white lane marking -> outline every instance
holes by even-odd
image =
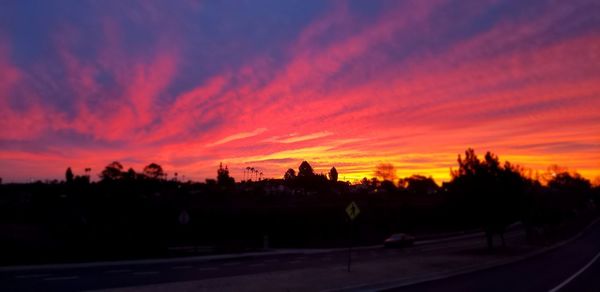
[[[110,270],[103,272],[106,273],[125,273],[130,272],[133,270],[125,269],[121,269],[117,270]]]
[[[206,267],[202,268],[198,268],[197,270],[202,271],[209,271],[218,270],[218,268],[214,267]]]
[[[132,274],[135,275],[141,275],[139,276],[148,275],[152,275],[159,274],[159,272],[157,271],[145,271],[143,272],[136,272]]]
[[[568,278],[560,284],[549,291],[550,292],[554,292],[558,291],[578,276],[591,266],[599,257],[600,259],[600,252],[598,252],[592,260],[591,260],[583,267],[574,274]]]
[[[25,275],[20,275],[14,276],[18,279],[23,279],[36,278],[47,277],[51,275],[52,274],[27,274]]]
[[[52,277],[44,278],[43,280],[47,281],[51,281],[68,280],[72,280],[80,278],[77,276],[64,276],[62,277]]]
[[[175,266],[171,267],[171,269],[190,269],[194,267],[192,266]]]
[[[239,262],[227,262],[229,263],[224,263],[221,265],[226,266],[231,266],[238,265],[241,263]]]

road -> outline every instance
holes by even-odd
[[[569,243],[558,248],[524,260],[501,266],[439,280],[431,281],[409,286],[387,290],[385,291],[411,292],[422,291],[539,291],[575,291],[579,292],[592,291],[596,292],[600,291],[600,222],[585,231],[582,236]]]
[[[347,249],[339,249],[327,252],[265,255],[256,257],[210,260],[195,260],[183,262],[179,261],[160,263],[128,264],[117,263],[110,265],[69,268],[36,268],[20,270],[0,269],[0,286],[2,291],[74,291],[134,286],[196,280],[279,271],[291,270],[331,265],[344,266],[347,262]],[[387,249],[380,247],[353,250],[352,254],[353,262],[361,262],[378,261],[403,257],[408,253],[413,254],[442,254],[471,247],[482,246],[483,242],[480,234],[454,237],[446,241],[437,241],[421,244],[417,244],[413,247],[402,249]],[[522,237],[522,231],[518,230],[507,234],[507,238]]]
[[[178,261],[155,263],[117,263],[98,266],[57,268],[37,268],[16,270],[0,269],[0,291],[76,291],[189,281],[273,272],[288,271],[314,267],[333,266],[344,266],[347,261],[347,250],[334,250],[329,252],[311,253],[277,254],[254,257],[207,260]],[[556,250],[531,259],[500,267],[456,277],[405,287],[397,291],[547,291],[556,286],[582,268],[600,248],[600,224],[597,224],[580,238]],[[484,243],[480,236],[466,236],[444,241],[438,241],[427,244],[418,244],[411,248],[397,249],[372,248],[355,250],[353,254],[353,262],[358,263],[389,261],[404,258],[408,255],[433,257],[481,247]],[[580,287],[588,288],[595,282],[599,271],[598,263],[594,263],[564,287],[568,291],[584,291]],[[523,235],[521,230],[514,230],[506,235],[507,240],[522,240]],[[531,276],[536,277],[535,281],[530,281]]]

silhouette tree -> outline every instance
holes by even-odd
[[[556,173],[553,178],[548,181],[548,186],[551,188],[568,190],[576,192],[583,192],[587,191],[591,189],[591,185],[590,181],[582,177],[577,173],[572,174],[566,171],[560,173]]]
[[[465,152],[465,158],[458,156],[459,169],[452,171],[452,180],[448,186],[454,194],[460,194],[463,198],[463,211],[482,226],[485,232],[489,250],[493,248],[493,233],[499,233],[504,246],[504,239],[503,235],[505,227],[519,219],[520,206],[527,182],[522,173],[522,169],[507,162],[501,167],[498,157],[490,152],[487,152],[483,160],[479,160],[473,149],[469,148]]]
[[[296,174],[294,169],[290,168],[291,169],[288,169],[284,175],[284,181],[288,182],[292,182],[296,178]]]
[[[385,180],[379,183],[379,189],[386,192],[391,193],[392,193],[398,190],[396,186],[392,181]]]
[[[87,178],[89,179],[91,172],[91,168],[88,167],[84,169],[85,175],[85,176],[89,177]]]
[[[375,173],[375,177],[380,179],[384,181],[392,181],[392,182],[397,178],[396,173],[395,167],[390,163],[381,163],[376,166]]]
[[[252,180],[254,178],[255,168],[254,167],[250,167],[251,176],[250,180]]]
[[[334,183],[337,182],[338,178],[338,173],[335,167],[332,167],[329,172],[329,180]]]
[[[165,175],[165,174],[161,166],[155,163],[152,163],[143,168],[143,172],[144,176],[151,179],[158,180],[162,179]]]
[[[582,208],[592,199],[591,191],[592,189],[590,181],[582,177],[577,172],[571,173],[565,170],[563,172],[555,173],[552,178],[548,182],[548,186],[553,192],[561,197],[562,209],[573,210],[573,209]]]
[[[299,168],[298,177],[302,178],[314,176],[314,172],[313,169],[307,161],[303,161],[300,165]]]
[[[123,172],[123,168],[122,164],[117,161],[113,161],[113,162],[106,166],[105,169],[101,172],[100,177],[102,181],[112,181],[117,180],[122,178]]]
[[[381,183],[377,177],[373,177],[370,182],[371,186],[375,188],[379,187]],[[383,180],[386,181],[388,180]]]
[[[226,165],[224,169],[222,164],[221,162],[219,168],[217,171],[217,183],[224,186],[229,185],[233,185],[235,182],[233,178],[229,176],[229,171]]]
[[[294,187],[298,187],[305,190],[309,190],[319,192],[324,192],[329,189],[331,185],[328,180],[326,175],[322,174],[315,174],[313,168],[307,161],[303,161],[300,165],[298,169],[298,174],[294,177],[294,171],[288,170],[284,176],[284,179]]]
[[[370,185],[370,181],[367,177],[363,177],[363,179],[361,179],[360,184],[364,187],[369,187]]]
[[[90,177],[87,175],[80,175],[82,176],[77,175],[75,177],[74,175],[73,183],[77,185],[86,185],[90,183]]]
[[[435,182],[432,177],[427,177],[420,175],[412,175],[412,176],[399,180],[399,186],[404,189],[408,192],[414,194],[429,194],[433,193],[437,191],[439,187]]]
[[[70,167],[68,167],[65,174],[66,179],[66,183],[69,184],[73,183],[74,175]]]
[[[558,174],[568,173],[569,172],[568,168],[555,164],[551,164],[547,169],[541,176],[542,181],[546,183],[547,184]]]
[[[123,175],[123,178],[127,180],[135,180],[137,178],[137,174],[133,168],[129,168]]]

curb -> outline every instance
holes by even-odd
[[[559,242],[551,246],[549,246],[514,259],[506,260],[498,260],[482,265],[474,265],[461,268],[457,270],[451,270],[444,272],[426,275],[421,277],[413,277],[402,280],[395,280],[370,284],[364,284],[353,286],[344,287],[337,289],[324,290],[327,291],[378,291],[403,287],[431,281],[439,280],[470,273],[490,269],[500,266],[514,263],[544,254],[561,247],[579,238],[593,226],[600,222],[600,218],[597,218],[575,235],[568,239]]]

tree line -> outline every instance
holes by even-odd
[[[452,171],[450,181],[438,186],[431,177],[418,175],[398,179],[392,164],[379,164],[374,171],[374,178],[366,178],[357,184],[340,181],[338,170],[334,166],[325,174],[316,173],[308,161],[303,161],[296,169],[290,168],[278,179],[264,178],[255,174],[242,182],[236,182],[226,165],[218,165],[215,179],[208,179],[203,183],[180,180],[176,174],[168,179],[164,169],[156,163],[149,163],[140,173],[115,161],[107,165],[100,173],[100,182],[91,182],[89,169],[82,175],[75,175],[69,167],[65,173],[65,181],[54,183],[0,184],[0,228],[22,228],[19,232],[0,231],[0,249],[15,251],[4,255],[6,262],[36,261],[59,256],[76,260],[88,257],[99,259],[130,257],[165,256],[172,246],[193,244],[213,247],[217,253],[260,247],[266,235],[274,247],[316,247],[345,245],[347,241],[347,218],[344,209],[350,201],[357,202],[362,214],[355,220],[358,244],[376,244],[391,233],[406,232],[419,236],[433,233],[478,228],[485,231],[487,246],[492,247],[492,236],[503,232],[511,223],[522,222],[532,243],[560,238],[597,212],[600,201],[600,189],[578,174],[555,166],[546,177],[529,177],[523,167],[504,161],[491,152],[479,157],[472,148],[457,156],[457,169]],[[177,219],[184,212],[189,215],[189,223],[183,224]],[[6,237],[10,234],[22,234],[24,238]]]

